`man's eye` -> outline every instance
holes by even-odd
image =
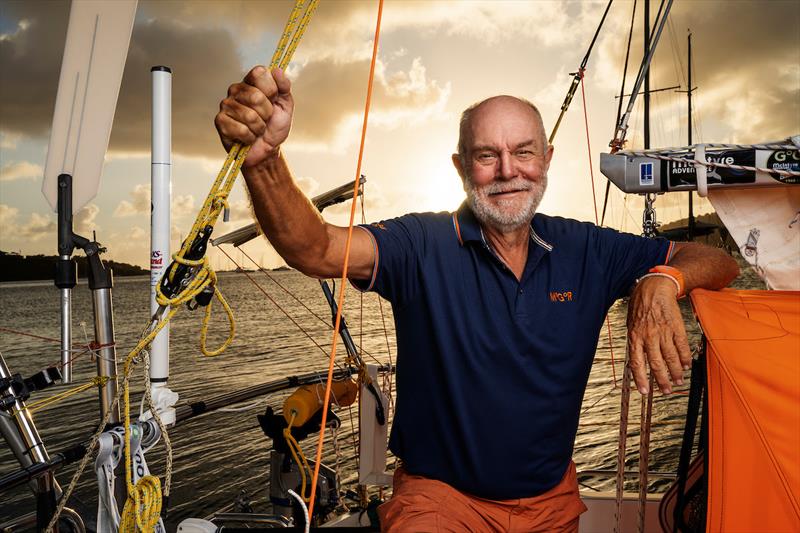
[[[515,151],[514,155],[518,160],[522,160],[524,161],[532,159],[535,155],[533,151],[529,150],[519,150]]]
[[[496,154],[489,152],[483,152],[476,154],[475,158],[478,162],[483,163],[488,163],[493,162],[496,158]]]

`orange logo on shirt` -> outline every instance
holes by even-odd
[[[573,291],[562,291],[564,292],[551,291],[549,294],[550,300],[553,302],[564,302],[573,300]]]

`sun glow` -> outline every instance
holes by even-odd
[[[420,177],[420,196],[415,204],[409,207],[414,211],[455,211],[466,197],[464,192],[461,181],[452,165],[445,162],[426,166],[427,171],[424,177]]]

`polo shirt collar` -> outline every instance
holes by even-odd
[[[482,230],[480,224],[469,206],[466,199],[461,205],[457,211],[453,212],[452,217],[455,236],[462,246],[468,242],[476,242],[486,244],[486,240]],[[535,215],[530,227],[530,235],[531,241],[548,252],[552,251],[553,245],[540,236],[534,228],[537,217]]]

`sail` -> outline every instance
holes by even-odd
[[[743,256],[754,268],[771,289],[800,291],[800,186],[787,186],[778,188],[758,189],[709,189],[708,197],[720,218],[737,244]]]
[[[708,500],[707,531],[796,531],[800,520],[800,291],[717,291],[695,290],[690,296],[707,341],[709,427],[708,458]]]
[[[60,76],[42,188],[42,192],[53,209],[57,208],[57,179],[60,174],[73,175],[73,213],[78,211],[96,195],[112,125],[136,10],[137,0],[117,0],[113,2],[98,0],[74,0],[71,5],[69,23]]]

